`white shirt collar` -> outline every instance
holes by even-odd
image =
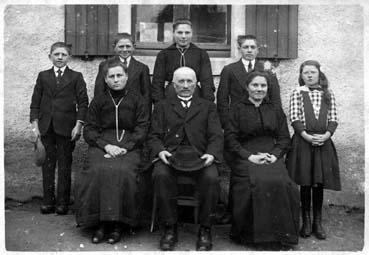
[[[126,58],[127,64],[127,68],[129,66],[131,58],[131,56],[130,56]],[[123,58],[119,56],[120,61],[121,61],[123,64],[124,60]]]
[[[60,69],[62,71],[62,75],[63,75],[67,66],[65,64],[65,66],[61,68],[54,66],[53,65],[54,72],[57,76],[58,75],[57,71]]]
[[[193,96],[188,97],[184,98],[186,97],[183,97],[177,95],[177,97],[181,100],[182,100],[186,101],[191,100]],[[187,102],[187,106],[183,101],[181,101],[182,106],[185,107],[190,107],[191,103],[191,101]]]
[[[187,97],[182,97],[178,95],[176,96],[181,100],[186,100],[184,101],[191,100],[193,96]]]
[[[245,58],[240,58],[242,59],[243,66],[244,65],[246,70],[248,71],[248,66],[250,61],[243,59]],[[256,60],[254,58],[253,60],[251,60],[253,70],[255,68],[255,64]]]

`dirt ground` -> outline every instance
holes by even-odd
[[[35,199],[24,204],[13,200],[6,200],[5,217],[5,242],[7,251],[130,251],[159,251],[158,244],[161,233],[160,229],[150,234],[148,224],[132,231],[127,231],[119,243],[112,245],[106,243],[92,244],[90,240],[93,230],[76,227],[75,218],[72,212],[65,216],[40,214],[39,209],[40,200]],[[325,241],[317,240],[314,236],[307,239],[300,238],[298,245],[290,248],[283,248],[273,245],[244,246],[231,242],[228,237],[230,225],[214,225],[213,230],[213,251],[272,251],[276,250],[303,251],[362,251],[364,244],[364,213],[363,209],[332,206],[326,206],[324,210],[323,221],[328,237]],[[184,223],[179,226],[179,240],[176,251],[194,251],[197,231],[197,226],[189,223]]]

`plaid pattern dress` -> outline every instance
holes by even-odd
[[[320,89],[310,90],[306,85],[294,90],[291,96],[289,113],[291,122],[295,132],[292,139],[292,148],[287,156],[287,168],[292,179],[298,184],[304,186],[313,186],[319,184],[328,189],[337,190],[341,189],[338,160],[335,146],[330,138],[321,146],[313,146],[302,138],[300,134],[304,130],[309,134],[324,134],[327,130],[333,135],[337,127],[337,112],[334,94],[330,90],[331,96],[330,104],[327,104],[323,98],[323,91]]]

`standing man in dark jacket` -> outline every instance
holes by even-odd
[[[196,85],[196,74],[190,67],[180,67],[173,73],[173,82],[176,95],[161,101],[155,106],[154,110],[149,138],[149,145],[151,149],[152,158],[159,159],[154,163],[153,178],[153,183],[159,209],[159,217],[164,226],[164,233],[160,241],[160,249],[165,250],[173,250],[177,239],[177,214],[176,205],[177,188],[176,177],[181,173],[196,179],[200,203],[199,220],[200,226],[196,249],[202,251],[212,249],[211,231],[211,217],[215,212],[218,196],[218,172],[214,161],[221,161],[223,150],[223,135],[215,104],[201,98],[193,96]],[[187,151],[186,160],[182,162],[178,156],[180,152]],[[187,158],[188,154],[194,157]]]
[[[126,88],[128,90],[133,91],[143,97],[150,109],[151,109],[152,100],[151,99],[151,84],[148,66],[137,60],[132,56],[135,48],[135,43],[131,35],[127,33],[123,33],[118,36],[115,40],[113,45],[115,54],[114,58],[118,59],[124,64],[127,69],[128,77]],[[104,93],[106,89],[107,91],[107,86],[105,82],[105,78],[102,71],[103,67],[107,60],[101,62],[99,66],[99,70],[96,78],[94,92],[94,98]]]
[[[240,100],[247,92],[245,88],[245,82],[247,74],[253,71],[265,71],[269,73],[270,85],[268,89],[268,98],[272,103],[281,104],[279,83],[275,75],[267,65],[267,63],[256,59],[259,52],[257,40],[254,35],[242,35],[237,37],[238,49],[242,56],[240,60],[224,67],[221,74],[219,85],[217,92],[217,106],[219,115],[223,128],[225,128],[225,124],[228,123],[229,108]]]
[[[70,47],[63,42],[56,42],[51,47],[49,58],[53,64],[52,68],[39,73],[34,90],[30,107],[30,120],[34,134],[38,138],[40,137],[46,152],[46,159],[42,166],[43,190],[43,202],[40,209],[42,214],[55,213],[62,215],[67,214],[70,196],[72,155],[75,145],[75,141],[79,139],[87,110],[88,104],[88,99],[85,82],[81,73],[72,70],[68,68],[67,63],[70,57]],[[58,176],[57,193],[55,199],[55,174],[56,162],[58,162]]]
[[[173,25],[173,36],[175,43],[163,50],[159,52],[155,62],[152,85],[152,98],[155,104],[161,100],[169,96],[175,96],[175,92],[171,83],[173,78],[173,72],[178,68],[184,66],[191,67],[195,72],[198,83],[196,94],[199,94],[203,98],[213,102],[215,98],[214,95],[215,89],[213,81],[210,59],[206,51],[191,43],[192,37],[192,23],[188,20],[177,20]]]

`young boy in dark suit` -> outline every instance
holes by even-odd
[[[40,137],[46,151],[46,159],[42,166],[43,188],[43,202],[40,208],[41,214],[55,213],[62,215],[67,214],[70,196],[72,153],[75,146],[75,142],[80,136],[88,105],[88,98],[86,88],[86,84],[81,73],[72,70],[68,68],[67,64],[70,57],[70,47],[63,42],[56,42],[51,46],[49,58],[53,64],[52,68],[39,73],[34,90],[30,107],[30,120],[35,137]],[[58,162],[58,179],[56,197],[55,196],[55,172],[56,162]]]

